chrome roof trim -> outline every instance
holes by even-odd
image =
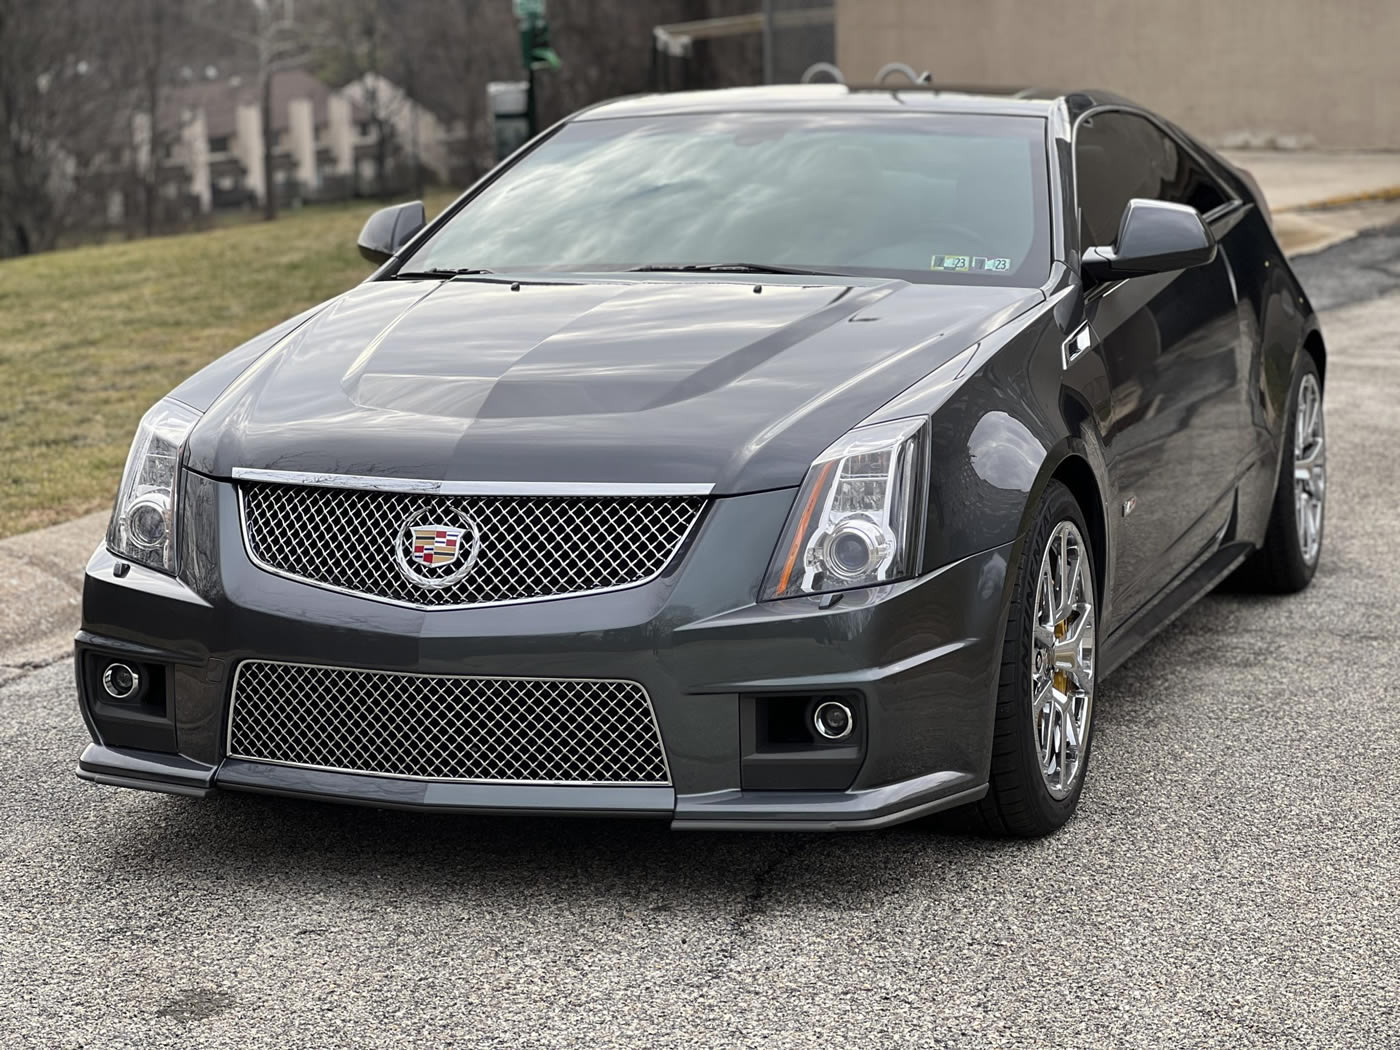
[[[715,487],[710,484],[579,482],[489,482],[453,481],[274,470],[236,467],[232,471],[232,478],[237,481],[433,495],[501,496],[709,496]]]

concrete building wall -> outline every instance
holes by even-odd
[[[932,72],[935,82],[1063,88],[1096,87],[1126,94],[1215,143],[1400,149],[1400,0],[1056,0],[836,0],[836,60],[850,82],[869,80],[884,62],[898,60]]]
[[[350,101],[342,95],[333,93],[327,101],[328,119],[328,136],[334,160],[334,173],[343,176],[351,174],[353,167],[353,121]]]
[[[383,77],[362,78],[339,90],[330,90],[300,74],[301,82],[274,88],[273,124],[265,129],[261,109],[252,92],[239,92],[242,83],[200,85],[200,94],[187,100],[181,111],[180,140],[162,161],[163,166],[181,168],[202,211],[216,206],[243,205],[249,196],[261,204],[267,198],[262,156],[267,135],[271,138],[274,171],[282,194],[291,190],[286,178],[294,176],[304,199],[332,199],[369,188],[374,176],[379,126],[372,116],[376,112],[391,126],[390,155],[401,183],[406,156],[415,154],[438,178],[448,179],[448,130],[439,118]],[[149,126],[133,126],[133,154],[152,159]],[[352,185],[358,169],[360,187]]]
[[[204,110],[200,109],[191,114],[182,127],[182,137],[185,155],[185,163],[189,172],[189,192],[197,199],[200,212],[207,213],[212,209],[212,188],[207,123]]]
[[[143,175],[150,171],[153,160],[153,125],[151,116],[148,112],[137,111],[132,114],[132,139],[135,169]]]
[[[416,155],[419,161],[439,178],[446,179],[449,175],[449,165],[442,124],[433,114],[418,104],[398,85],[375,73],[367,73],[359,79],[347,84],[340,93],[368,112],[376,115],[394,128],[398,146],[410,155]]]
[[[295,163],[296,177],[307,190],[313,192],[319,184],[316,156],[315,118],[313,102],[307,98],[291,99],[288,104],[288,119],[292,153]]]
[[[236,134],[234,150],[245,170],[245,184],[260,203],[264,201],[266,190],[263,163],[263,129],[261,109],[255,104],[242,104],[237,107],[236,118]]]

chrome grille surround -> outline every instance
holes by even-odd
[[[707,486],[615,486],[626,494],[609,494],[604,485],[520,486],[467,485],[454,492],[452,484],[235,470],[243,538],[250,560],[266,571],[333,590],[415,608],[432,609],[496,605],[598,593],[640,585],[658,577],[674,560],[705,509]],[[450,584],[416,583],[401,567],[403,532],[409,524],[445,523],[457,525],[469,520],[480,543],[474,565],[464,578]],[[419,568],[419,574],[431,578],[435,570]]]
[[[227,734],[227,757],[304,768],[424,780],[500,784],[669,786],[669,769],[649,695],[639,683],[624,680],[517,678],[432,675],[255,660],[241,662],[234,676]]]

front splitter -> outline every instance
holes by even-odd
[[[229,759],[216,768],[176,755],[90,745],[83,752],[76,775],[93,783],[199,797],[222,789],[388,809],[486,815],[586,816],[668,819],[677,830],[808,831],[869,830],[889,826],[976,801],[988,790],[964,773],[945,772],[855,792],[759,791],[734,790],[679,797],[670,786],[552,785],[431,781],[314,769]]]

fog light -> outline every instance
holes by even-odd
[[[840,740],[850,735],[854,727],[854,720],[851,710],[845,704],[832,700],[819,703],[813,713],[813,725],[819,735],[830,740]]]
[[[140,688],[140,676],[134,669],[124,663],[114,662],[107,666],[102,675],[102,684],[105,691],[111,698],[121,701],[131,698]]]

